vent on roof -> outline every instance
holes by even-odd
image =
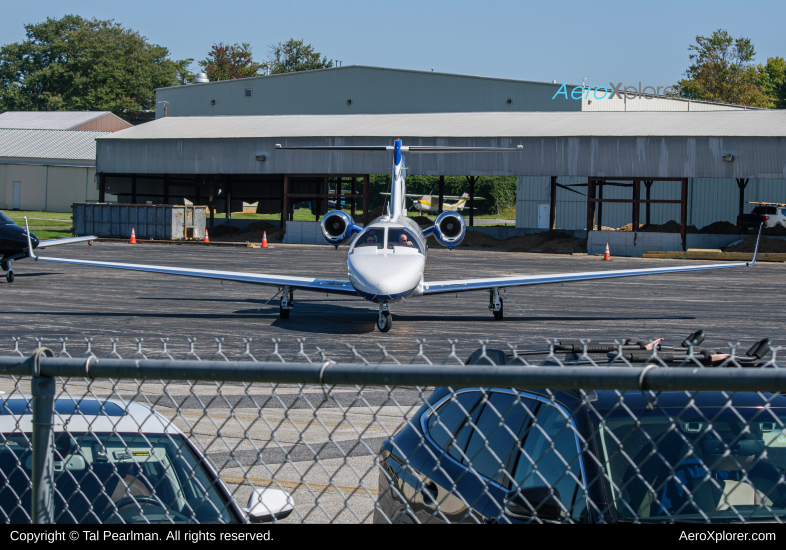
[[[209,82],[209,80],[206,74],[202,72],[198,73],[194,79],[193,83],[205,83]]]

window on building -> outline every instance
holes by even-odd
[[[252,89],[250,88],[246,88],[245,91],[245,97],[251,97],[252,95]]]

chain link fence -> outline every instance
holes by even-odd
[[[486,348],[462,356],[453,341],[437,353],[418,340],[413,353],[397,358],[382,347],[371,356],[351,347],[339,363],[301,341],[285,355],[277,340],[267,349],[249,339],[229,351],[220,339],[208,353],[195,342],[86,341],[12,339],[0,367],[0,520],[9,523],[452,523],[781,522],[786,514],[786,403],[786,372],[777,365],[780,349],[763,339],[745,351],[737,344],[719,352],[703,348],[700,330],[675,347],[659,341],[630,339],[606,343],[549,341],[539,349]]]

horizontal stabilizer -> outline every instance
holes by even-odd
[[[67,238],[46,240],[40,241],[37,248],[42,248],[60,245],[77,243],[80,242],[89,242],[94,241],[98,239],[98,237],[93,235],[88,236],[74,237]]]

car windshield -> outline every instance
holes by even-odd
[[[781,481],[786,473],[786,411],[779,409],[741,407],[735,409],[656,409],[652,411],[620,409],[604,415],[606,421],[598,427],[602,458],[611,481],[613,505],[622,518],[644,521],[737,521],[752,519],[772,519],[773,515],[786,515],[786,487]]]
[[[55,436],[55,522],[59,524],[106,523],[237,523],[238,519],[227,501],[216,488],[216,481],[208,473],[183,436],[172,434],[108,433],[61,433]],[[30,523],[31,509],[31,433],[0,434],[0,523]]]
[[[0,225],[13,224],[15,223],[7,216],[7,215],[0,211]]]
[[[358,236],[355,242],[355,248],[364,247],[370,247],[383,248],[384,238],[384,228],[376,227],[377,228],[372,227],[365,230]]]
[[[409,229],[403,228],[390,228],[388,235],[388,243],[387,248],[392,249],[400,247],[408,248],[412,248],[422,252],[419,239]]]

